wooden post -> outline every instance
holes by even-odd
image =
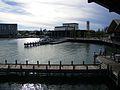
[[[20,74],[22,77],[22,65],[20,65]]]
[[[62,62],[60,61],[59,71],[60,69],[61,71],[61,68]]]
[[[85,61],[83,61],[83,66],[85,63]]]
[[[50,61],[48,61],[48,65],[50,66]]]
[[[88,65],[86,65],[86,69],[88,72]]]
[[[73,61],[71,61],[71,65],[73,65]]]
[[[35,72],[34,69],[35,71],[35,66],[33,64],[33,74],[34,76]]]
[[[28,61],[26,59],[26,65],[28,65]]]
[[[15,64],[17,65],[17,60],[15,60]]]
[[[7,60],[5,60],[5,64],[7,64]]]
[[[39,61],[37,61],[37,65],[39,66]]]

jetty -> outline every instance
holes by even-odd
[[[38,60],[36,64],[29,64],[27,60],[26,63],[27,64],[18,64],[16,60],[14,64],[7,63],[7,61],[6,59],[4,64],[0,64],[0,75],[9,75],[13,74],[20,75],[27,75],[25,74],[32,75],[39,75],[43,73],[46,75],[53,73],[51,74],[54,75],[54,73],[61,73],[65,74],[69,73],[75,75],[73,74],[84,75],[90,76],[88,75],[107,75],[107,70],[108,72],[107,68],[108,70],[107,66],[105,67],[103,67],[99,64],[85,64],[84,62],[81,64],[74,64],[72,60],[71,63],[72,64],[62,64],[61,60],[59,64],[51,64],[49,60],[48,63],[49,64],[39,64],[39,62]]]

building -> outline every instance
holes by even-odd
[[[6,24],[0,23],[0,37],[16,37],[17,33],[17,24]]]
[[[79,29],[79,24],[77,23],[63,23],[63,26],[70,27],[70,29],[68,27],[68,31],[69,30],[74,30],[72,29],[77,30]]]
[[[61,26],[56,26],[54,30],[56,31],[60,31],[71,30],[78,30],[79,28],[79,24],[77,23],[63,23],[63,25]]]
[[[111,40],[116,41],[120,41],[120,19],[114,19],[111,23],[108,28],[108,32],[110,35]]]

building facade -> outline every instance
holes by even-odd
[[[63,25],[61,26],[56,26],[54,30],[56,31],[60,31],[71,30],[79,30],[79,24],[77,23],[63,23]]]
[[[2,24],[4,23],[0,24],[0,37],[16,37],[17,33],[17,24]]]

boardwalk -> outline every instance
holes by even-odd
[[[80,64],[73,64],[75,65],[67,64],[0,64],[0,73],[8,74],[9,73],[15,72],[24,73],[24,72],[31,73],[31,72],[34,73],[34,72],[39,73],[90,73],[94,74],[92,73],[96,74],[100,72],[106,72],[107,68],[101,67],[101,65],[99,64],[84,64],[86,65]]]

